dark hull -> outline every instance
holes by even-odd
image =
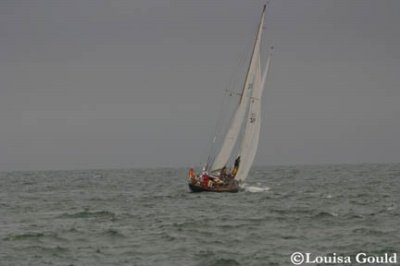
[[[228,186],[222,186],[214,188],[211,188],[197,185],[190,183],[189,184],[188,183],[190,191],[193,192],[224,192],[235,193],[239,191],[239,187],[238,183],[231,184]]]

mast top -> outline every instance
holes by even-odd
[[[248,67],[246,76],[244,81],[240,99],[239,103],[241,103],[242,102],[244,93],[246,89],[246,85],[248,81],[249,75],[254,57],[255,51],[256,48],[262,33],[264,20],[266,8],[268,3],[268,0],[266,4],[264,4],[264,5],[260,20],[254,44],[252,51],[252,53]]]

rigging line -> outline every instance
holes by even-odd
[[[237,86],[237,83],[242,83],[244,78],[244,76],[246,69],[247,65],[246,63],[247,59],[251,56],[251,50],[247,48],[252,48],[252,41],[249,41],[249,42],[245,44],[243,50],[242,50],[237,58],[237,64],[235,64],[236,67],[232,69],[232,70],[228,85],[226,89],[231,92],[235,92],[238,96],[242,94],[238,91],[235,91],[235,87]],[[238,105],[240,102],[239,100]]]
[[[237,84],[242,82],[244,69],[242,68],[245,66],[247,59],[252,54],[248,51],[250,50],[247,48],[252,46],[252,42],[248,42],[245,46],[240,54],[237,59],[237,64],[235,64],[237,67],[233,69],[231,76],[229,80],[228,84],[225,89],[226,92],[229,92],[229,96],[235,96],[233,95],[241,96],[242,94],[234,89],[237,87]],[[234,111],[229,119],[229,120],[233,120]],[[236,105],[240,105],[240,101],[239,100]],[[221,131],[224,128],[220,128]],[[236,73],[240,73],[239,75]]]
[[[230,80],[228,84],[230,84],[226,87],[225,92],[230,96],[241,96],[241,93],[235,91],[236,84],[241,82],[241,77],[237,77],[239,76],[235,73],[243,73],[240,70],[245,63],[246,59],[248,55],[248,50],[247,48],[240,52],[241,56],[238,57],[237,70],[233,70],[231,76]],[[225,131],[226,131],[228,126],[230,125],[225,125],[225,127],[220,126],[222,127],[217,128],[216,134],[215,134],[217,137]],[[226,117],[227,121],[232,121],[235,111],[231,110],[232,111],[228,119]],[[236,104],[237,105],[241,104],[239,100]],[[223,114],[221,118],[225,118]],[[226,107],[228,110],[228,106],[223,106]]]
[[[214,134],[209,138],[209,146],[208,151],[209,149],[206,165],[210,165],[213,159],[213,149],[215,146],[216,140],[219,136],[221,134],[226,130],[226,125],[222,125],[221,122],[222,119],[226,117],[224,113],[225,109],[230,109],[226,106],[226,100],[230,98],[228,96],[241,95],[239,92],[235,92],[232,88],[237,87],[233,84],[237,84],[236,79],[239,79],[237,73],[243,73],[240,70],[244,64],[248,55],[249,49],[246,47],[251,44],[249,44],[238,54],[240,55],[236,57],[236,67],[234,67],[231,73],[229,81],[227,82],[224,90],[224,94],[223,98],[221,102],[219,113],[217,117]],[[234,111],[229,117],[227,121],[231,121],[233,118]],[[202,158],[206,157],[203,154]],[[239,100],[237,104],[241,103]]]
[[[236,92],[232,90],[225,90],[228,94],[229,92],[229,96],[241,96],[242,94],[238,92]]]
[[[211,136],[209,140],[210,145],[207,159],[206,164],[206,168],[208,168],[209,162],[210,164],[211,152],[213,147],[213,143],[215,143],[217,131],[217,128],[220,122],[222,116],[224,104],[226,97],[227,93],[225,90],[221,105],[220,106],[215,127],[214,134],[212,135]]]
[[[232,92],[230,88],[234,87],[233,84],[237,82],[233,81],[237,77],[237,73],[243,73],[239,71],[245,60],[248,55],[248,50],[246,44],[246,49],[243,49],[236,57],[236,64],[233,64],[238,68],[236,72],[235,67],[231,68],[233,69],[230,76],[229,80],[224,87],[224,94],[220,106],[216,121],[214,134],[209,137],[208,146],[204,149],[200,158],[205,158],[207,155],[207,159],[205,162],[206,165],[210,165],[210,163],[213,159],[211,155],[213,154],[213,149],[215,141],[212,141],[217,138],[220,132],[224,130],[223,126],[219,126],[223,117],[224,117],[225,102],[228,97]],[[199,165],[203,165],[203,159],[200,159]],[[240,95],[237,91],[236,94]],[[228,119],[231,120],[231,117]]]

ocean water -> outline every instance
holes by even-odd
[[[360,252],[377,255],[400,252],[400,164],[363,164],[359,165],[341,165],[274,167],[253,168],[243,190],[237,194],[223,193],[189,193],[186,183],[186,169],[149,169],[61,171],[9,172],[0,173],[0,265],[163,265],[167,266],[191,265],[195,266],[250,265],[292,265],[289,258],[293,252],[309,252],[315,255],[338,254],[352,256]]]

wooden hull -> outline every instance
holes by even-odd
[[[239,184],[236,182],[233,183],[225,186],[214,187],[210,188],[211,187],[205,187],[203,186],[190,183],[188,184],[191,191],[192,192],[224,192],[235,193],[239,191]]]

